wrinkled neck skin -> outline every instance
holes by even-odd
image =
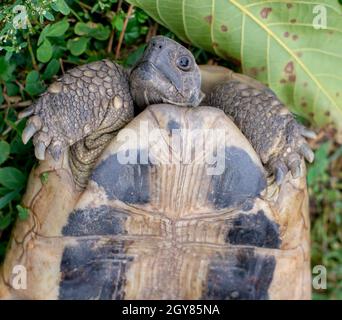
[[[143,110],[148,106],[153,104],[166,103],[184,107],[195,107],[199,105],[205,96],[203,92],[199,91],[198,95],[194,95],[188,99],[184,99],[181,93],[177,91],[175,87],[171,85],[167,78],[164,78],[160,73],[158,79],[145,79],[143,80],[136,76],[132,75],[132,73],[135,69],[134,67],[128,70],[130,87],[130,92],[133,99],[134,103],[139,111]]]

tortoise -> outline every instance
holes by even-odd
[[[0,276],[0,298],[5,299],[311,299],[308,196],[305,177],[305,158],[311,162],[314,156],[303,138],[313,136],[312,132],[301,126],[271,90],[256,81],[218,66],[198,66],[191,52],[175,41],[162,36],[153,37],[139,62],[129,71],[106,59],[71,69],[49,88],[21,117],[30,116],[23,134],[25,144],[33,135],[36,157],[42,161],[31,172],[23,204],[30,212],[28,219],[16,223]],[[14,285],[18,264],[26,271],[25,285],[19,288]]]

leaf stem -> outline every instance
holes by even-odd
[[[120,55],[120,51],[122,44],[124,36],[128,23],[128,21],[132,14],[134,6],[132,5],[130,5],[128,9],[127,14],[125,18],[122,30],[120,34],[120,35],[117,47],[116,46],[115,59],[118,59]]]
[[[35,70],[38,71],[39,71],[39,69],[34,55],[31,43],[30,37],[28,34],[27,38],[28,48],[31,58],[32,64]]]

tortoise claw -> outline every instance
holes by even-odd
[[[309,163],[312,163],[314,159],[314,154],[312,150],[311,149],[308,144],[305,143],[301,145],[300,150],[301,153]]]
[[[36,144],[35,149],[35,154],[36,158],[40,160],[44,160],[45,159],[45,155],[46,147],[44,143],[40,141]]]
[[[39,117],[38,116],[34,116],[29,119],[25,128],[22,135],[22,140],[25,145],[35,133],[41,129],[42,125],[42,123]]]
[[[24,144],[28,144],[27,143],[30,139],[39,129],[32,123],[29,123],[25,128],[22,134],[22,140]]]
[[[301,127],[300,130],[300,134],[304,137],[309,139],[313,139],[317,138],[317,136],[315,132],[304,127]]]
[[[299,160],[295,160],[297,161],[294,161],[289,165],[291,172],[293,178],[295,179],[299,178],[302,174],[301,165],[301,161]]]
[[[288,171],[288,169],[286,165],[282,160],[278,159],[272,163],[271,168],[273,172],[275,179],[277,185],[281,185]]]
[[[275,176],[277,185],[280,185],[283,181],[288,171],[288,170],[285,164],[283,162],[282,165],[277,166],[275,170]]]
[[[27,108],[22,111],[18,114],[18,119],[22,119],[29,116],[33,114],[35,110],[34,106],[31,106]]]
[[[287,162],[287,164],[290,169],[292,175],[294,179],[295,179],[301,176],[302,175],[301,164],[301,159],[299,154],[297,153],[293,153],[289,155]]]
[[[61,143],[57,142],[55,142],[48,148],[49,152],[55,161],[58,161],[61,155],[63,149]]]

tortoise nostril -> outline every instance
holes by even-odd
[[[161,45],[159,45],[159,49],[160,49],[164,46]]]

